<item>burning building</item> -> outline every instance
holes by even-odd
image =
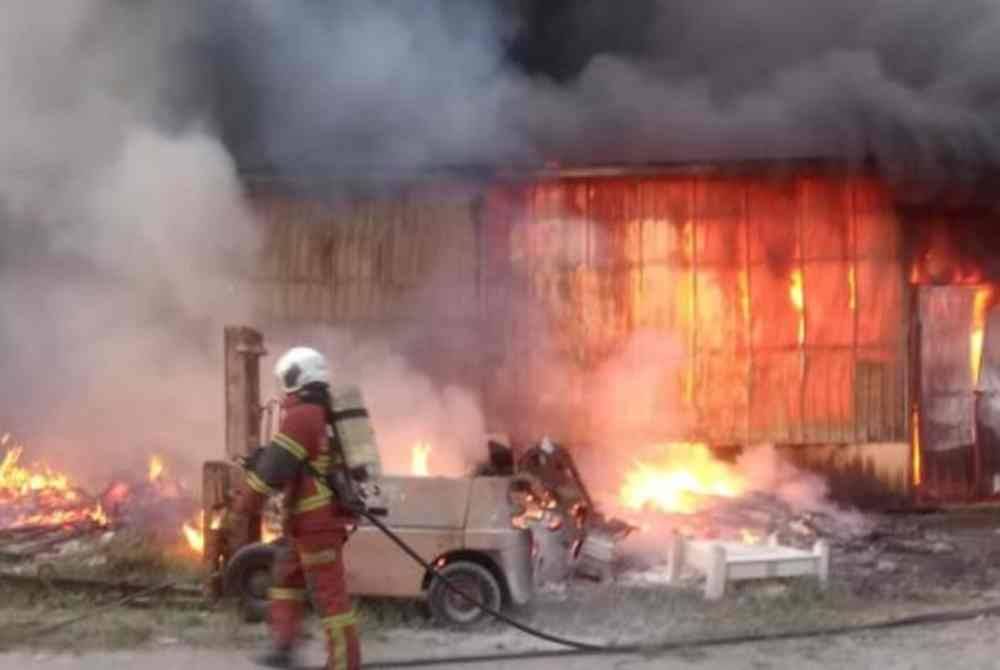
[[[535,171],[463,179],[427,177],[385,196],[345,197],[344,185],[249,179],[250,193],[264,231],[263,258],[250,280],[262,321],[348,327],[359,332],[393,330],[410,334],[400,346],[424,361],[442,383],[456,380],[477,390],[488,426],[529,440],[550,432],[586,450],[623,457],[637,442],[709,445],[719,454],[747,445],[774,444],[795,461],[825,470],[837,491],[852,497],[963,499],[996,494],[1000,475],[990,424],[995,353],[989,259],[971,241],[975,226],[956,232],[955,223],[992,212],[967,194],[958,203],[922,186],[891,181],[872,169],[820,161],[779,162]]]

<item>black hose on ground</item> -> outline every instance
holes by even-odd
[[[441,658],[411,659],[366,663],[362,667],[389,669],[477,663],[493,663],[503,661],[594,655],[665,654],[677,650],[839,635],[920,625],[943,623],[1000,615],[1000,605],[968,610],[945,610],[867,623],[766,633],[748,633],[714,637],[664,641],[653,643],[639,643],[608,645],[593,644],[565,638],[536,629],[488,607],[472,596],[454,586],[432,565],[427,562],[377,516],[364,509],[357,509],[356,512],[367,519],[411,558],[443,583],[449,589],[494,618],[536,638],[565,647],[565,649],[524,651],[502,654],[454,656]]]
[[[682,650],[699,649],[753,643],[761,643],[810,638],[838,636],[865,632],[924,625],[949,623],[1000,615],[1000,605],[968,610],[945,610],[867,623],[766,633],[749,633],[715,637],[674,640],[651,644],[610,645],[592,649],[531,650],[501,654],[453,656],[449,657],[379,661],[363,664],[363,668],[382,669],[409,668],[463,664],[496,663],[506,661],[604,655],[640,655],[654,657]]]
[[[542,640],[577,650],[598,653],[604,650],[603,646],[570,639],[547,633],[529,626],[487,606],[479,600],[456,587],[432,565],[424,559],[403,540],[376,515],[363,508],[355,508],[356,512],[367,519],[397,545],[400,549],[432,575],[434,579],[439,579],[448,590],[460,596],[487,614],[504,623],[527,634]]]

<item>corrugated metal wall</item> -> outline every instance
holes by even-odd
[[[906,435],[906,319],[901,234],[887,192],[878,181],[861,177],[798,175],[784,178],[680,176],[558,179],[510,188],[492,199],[490,228],[505,231],[507,245],[494,261],[525,282],[526,290],[546,308],[548,330],[562,359],[573,362],[580,375],[567,373],[564,398],[579,410],[567,413],[575,431],[584,433],[598,428],[586,422],[588,374],[625,349],[636,332],[661,333],[664,345],[651,363],[664,370],[663,421],[666,434],[718,443],[769,442],[798,444],[902,440]],[[519,370],[506,376],[524,380],[549,376],[551,360],[537,360],[538,347],[527,346],[514,350],[507,364]],[[540,378],[526,383],[531,387],[545,387]],[[803,295],[798,307],[792,293]]]
[[[475,221],[475,202],[472,197],[443,194],[435,198],[364,200],[332,204],[314,199],[259,193],[251,199],[263,227],[262,256],[252,278],[259,297],[259,310],[265,318],[345,324],[440,318],[473,312],[477,291],[478,254]],[[451,300],[433,303],[445,313],[430,314],[426,303],[418,313],[414,306],[414,294],[432,282],[449,285]]]
[[[499,426],[523,425],[578,439],[593,431],[591,407],[603,365],[621,355],[640,332],[664,340],[649,365],[664,370],[656,400],[672,437],[722,443],[767,442],[795,444],[902,440],[906,435],[906,301],[900,232],[886,189],[873,178],[809,174],[788,177],[680,175],[568,178],[493,185],[486,194],[484,211],[470,195],[372,200],[334,207],[308,199],[262,194],[253,199],[265,226],[264,257],[253,278],[264,318],[349,325],[388,322],[420,324],[452,318],[504,340],[502,348],[485,347],[481,383]],[[449,300],[426,302],[414,299],[431,280],[450,291]],[[797,287],[803,297],[799,307],[792,296]]]

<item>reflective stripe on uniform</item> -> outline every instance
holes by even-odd
[[[297,459],[301,461],[306,459],[308,454],[305,448],[295,440],[287,435],[279,432],[273,436],[272,441],[274,444],[288,451]]]
[[[322,507],[330,503],[333,499],[333,495],[329,490],[325,490],[313,495],[298,502],[294,508],[294,513],[297,514],[313,511]]]
[[[324,627],[329,630],[338,629],[357,624],[357,618],[356,613],[353,609],[341,614],[323,618],[321,622]]]
[[[339,615],[323,618],[321,622],[327,633],[330,643],[330,659],[332,670],[346,670],[348,658],[348,642],[344,631],[345,627],[356,625],[356,615],[353,609],[348,612]]]
[[[338,559],[338,552],[335,548],[312,553],[300,552],[300,559],[303,566],[308,567],[330,563],[335,563]]]
[[[270,600],[280,600],[305,601],[306,597],[306,593],[304,589],[281,588],[273,587],[268,590],[268,596]]]
[[[294,505],[293,512],[295,514],[306,513],[320,508],[330,503],[334,498],[333,493],[323,480],[314,476],[312,478],[316,486],[316,493],[306,498],[301,499]]]
[[[278,492],[266,483],[255,473],[249,470],[246,474],[246,481],[249,487],[258,493],[267,496],[275,496]]]
[[[347,641],[342,629],[328,629],[327,634],[329,638],[329,666],[331,670],[347,670]]]

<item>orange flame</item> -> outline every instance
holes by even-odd
[[[625,507],[636,510],[651,509],[665,512],[690,514],[698,510],[702,496],[725,497],[737,497],[745,491],[744,479],[729,466],[715,459],[706,445],[694,443],[674,443],[664,446],[665,456],[654,464],[640,462],[627,474],[619,496],[621,502]]]
[[[993,287],[987,287],[976,290],[974,300],[972,330],[970,337],[970,369],[973,385],[978,384],[979,374],[981,367],[984,332],[987,315],[993,296]]]
[[[426,477],[430,476],[429,463],[430,452],[433,450],[430,445],[426,443],[418,443],[413,446],[411,453],[411,472],[413,476]]]
[[[805,303],[803,274],[801,270],[797,269],[791,272],[789,295],[792,303],[799,315],[798,332],[798,342],[800,346],[805,343]]]
[[[192,520],[182,525],[182,533],[189,547],[197,553],[204,554],[205,547],[204,512],[202,511]],[[261,527],[261,542],[269,543],[281,537],[281,528],[273,526],[265,522]],[[222,525],[222,513],[213,513],[210,526],[211,530],[219,530]]]
[[[183,534],[190,548],[201,555],[204,551],[204,512],[198,514],[197,520],[183,524],[182,529]]]
[[[848,273],[849,297],[849,307],[851,311],[857,311],[857,288],[856,271],[854,267],[850,267]]]
[[[912,450],[912,482],[914,486],[920,486],[923,480],[922,465],[922,452],[920,430],[920,416],[918,411],[914,410],[912,414],[912,437],[913,441]]]
[[[22,503],[29,509],[9,523],[9,527],[33,525],[62,525],[89,521],[101,525],[108,524],[108,518],[99,503],[87,504],[65,474],[52,471],[48,466],[34,464],[26,467],[20,463],[24,447],[12,445],[0,460],[0,506],[13,508]],[[7,433],[0,441],[0,447],[6,447],[11,438]]]
[[[274,527],[264,522],[261,529],[261,540],[265,543],[269,543],[281,537],[282,533],[280,527]]]
[[[156,482],[163,475],[164,469],[164,464],[162,460],[159,456],[153,455],[150,460],[148,471],[148,480],[151,482]]]

